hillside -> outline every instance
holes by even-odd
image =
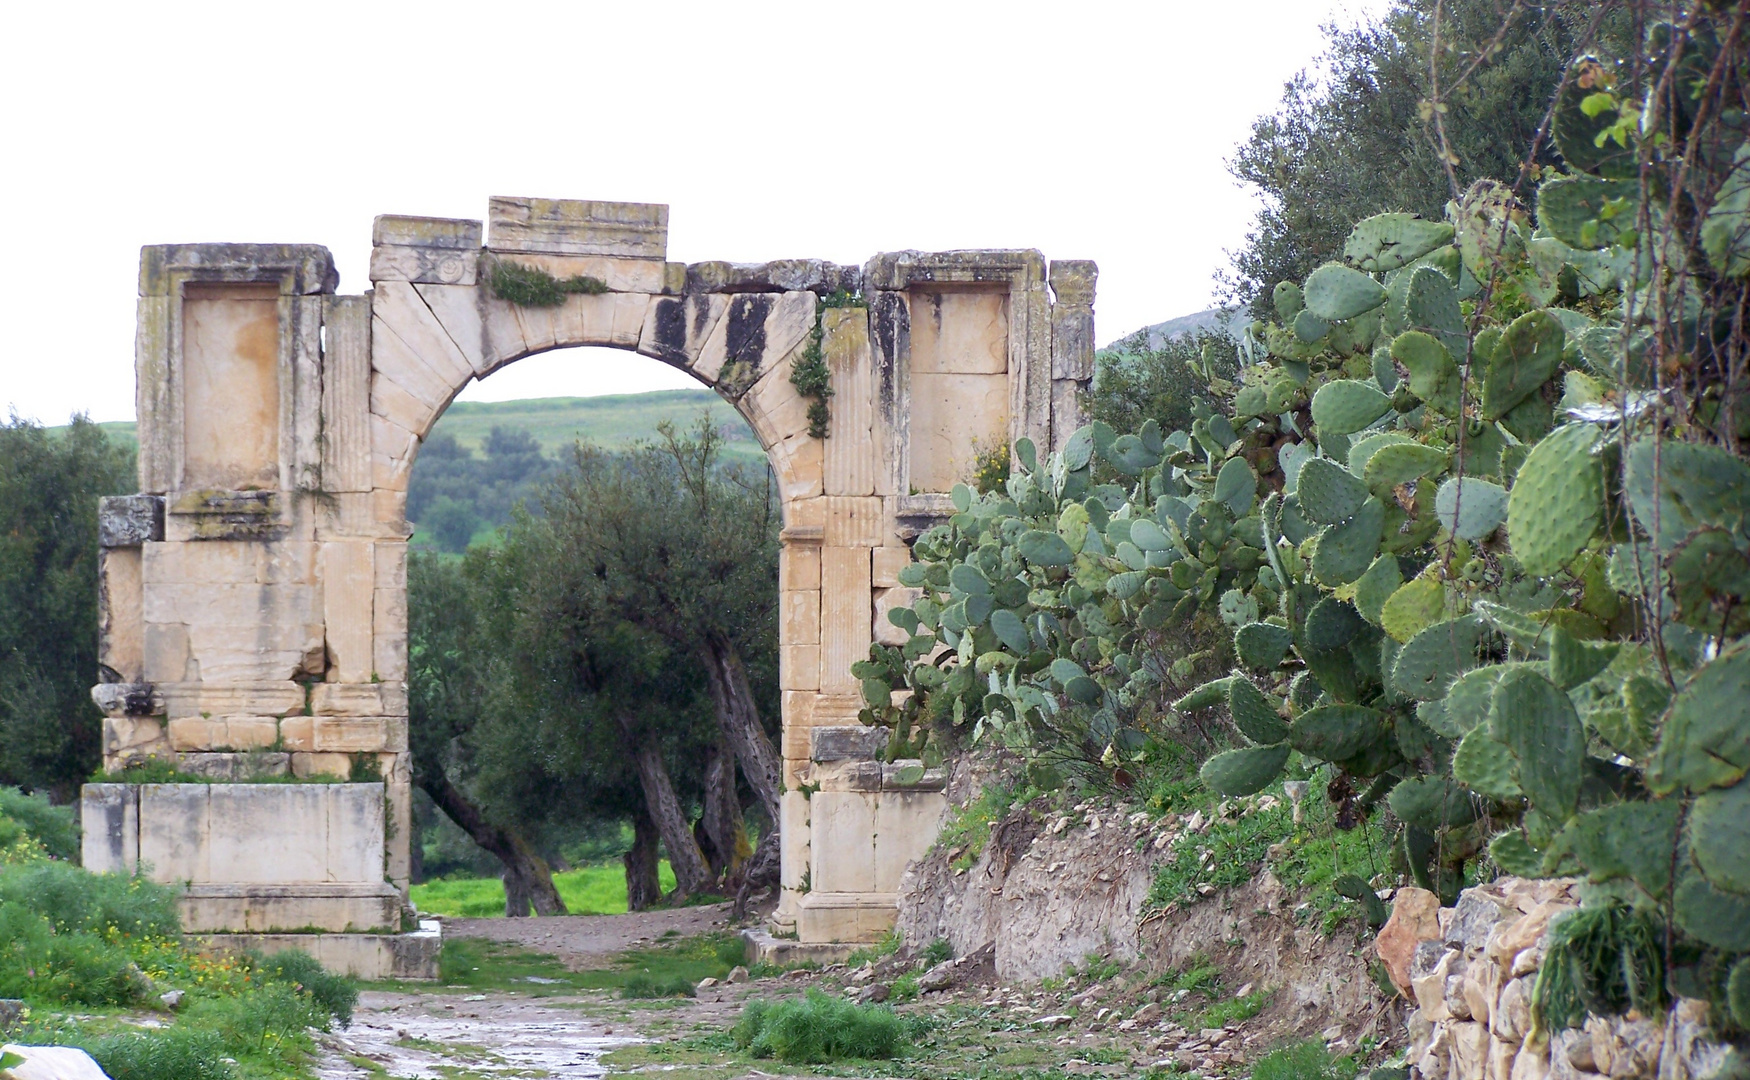
[[[493,402],[456,402],[449,407],[434,429],[434,434],[448,434],[469,450],[479,451],[492,428],[498,426],[527,432],[549,456],[559,453],[580,439],[610,448],[623,448],[641,440],[655,439],[657,424],[666,419],[685,427],[704,409],[727,435],[726,455],[733,459],[757,463],[763,455],[750,429],[731,406],[710,390],[700,389],[580,398],[551,398]],[[137,424],[132,421],[105,422],[99,426],[113,439],[137,445]]]
[[[1252,320],[1242,313],[1229,309],[1213,308],[1143,327],[1113,342],[1108,348],[1121,351],[1158,350],[1169,340],[1183,336],[1193,336],[1202,331],[1224,332],[1237,337]]]

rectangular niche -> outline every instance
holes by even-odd
[[[184,437],[182,483],[184,489],[275,489],[279,487],[280,449],[280,289],[276,283],[190,283],[184,287],[182,318],[182,412]]]
[[[976,454],[1007,445],[1010,437],[1009,340],[1009,291],[1006,285],[987,288],[910,289],[909,442],[909,484],[914,493],[943,493],[973,474]]]

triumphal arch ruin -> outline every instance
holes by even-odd
[[[684,369],[736,406],[765,448],[781,490],[782,902],[773,920],[808,942],[872,940],[891,925],[900,871],[932,841],[944,804],[939,776],[902,786],[856,727],[861,689],[849,670],[875,640],[896,640],[885,611],[911,599],[896,577],[918,532],[952,511],[947,491],[971,473],[975,449],[1027,436],[1044,449],[1079,426],[1078,395],[1092,377],[1094,265],[1021,250],[880,253],[859,268],[803,259],[751,264],[668,262],[666,205],[494,197],[485,222],[383,215],[375,220],[368,293],[341,296],[330,252],[315,245],[205,244],[149,246],[141,251],[136,352],[140,495],[104,500],[101,517],[101,683],[105,767],[113,771],[155,756],[212,784],[89,784],[83,802],[86,865],[185,882],[185,928],[237,944],[297,945],[363,977],[431,972],[436,943],[404,918],[410,833],[405,506],[410,471],[424,436],[464,385],[532,353],[576,346],[621,347]],[[500,263],[588,285],[551,307],[508,302],[490,284]],[[789,374],[816,336],[832,385],[828,434],[817,439]],[[352,779],[358,783],[259,783],[263,777]]]

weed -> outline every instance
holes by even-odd
[[[640,972],[627,977],[620,987],[621,996],[626,998],[649,999],[696,996],[695,984],[682,976],[674,975],[656,976]]]
[[[1333,1056],[1321,1042],[1306,1040],[1285,1045],[1271,1051],[1259,1059],[1254,1065],[1251,1080],[1353,1080],[1358,1070],[1358,1063],[1354,1058]]]
[[[177,1026],[161,1032],[125,1032],[113,1034],[85,1043],[84,1048],[108,1076],[116,1080],[226,1080],[234,1074],[225,1060],[226,1050],[222,1039],[216,1032]]]
[[[980,795],[956,813],[941,829],[935,842],[937,850],[950,851],[962,849],[952,862],[953,869],[966,870],[976,863],[989,839],[993,825],[1006,815],[1012,806],[1038,794],[1030,788],[1019,792],[1009,784],[993,783],[984,788]]]
[[[50,920],[57,933],[84,932],[92,934],[163,938],[180,932],[174,890],[142,879],[110,874],[93,874],[65,862],[45,861],[0,870],[0,905],[16,906]]]
[[[804,998],[773,1003],[761,1000],[749,1002],[731,1033],[737,1047],[757,1057],[775,1057],[788,1063],[813,1064],[845,1058],[892,1058],[913,1038],[914,1028],[885,1005],[860,1006],[810,989]]]
[[[556,307],[562,305],[569,294],[600,294],[608,291],[608,286],[599,279],[580,275],[561,280],[540,268],[498,259],[493,264],[488,281],[492,293],[497,298],[522,307]]]
[[[886,957],[898,951],[903,944],[903,934],[897,929],[890,929],[880,941],[870,946],[854,950],[847,958],[845,962],[848,968],[854,969]]]
[[[1223,1027],[1229,1023],[1247,1020],[1259,1014],[1268,1003],[1273,994],[1273,990],[1260,988],[1252,991],[1242,996],[1219,1001],[1197,1012],[1176,1017],[1177,1022],[1190,1029],[1215,1028]]]
[[[256,970],[268,979],[284,983],[308,995],[343,1027],[350,1026],[359,991],[351,980],[328,971],[309,954],[296,950],[286,950],[255,961]]]
[[[925,964],[931,966],[953,959],[953,947],[945,938],[937,938],[922,950],[920,956]]]

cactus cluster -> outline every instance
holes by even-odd
[[[1662,912],[1709,957],[1717,994],[1749,1002],[1750,896],[1750,570],[1750,467],[1734,448],[1750,435],[1750,405],[1673,410],[1652,352],[1656,318],[1698,350],[1716,324],[1703,308],[1661,312],[1635,298],[1673,272],[1637,233],[1666,210],[1643,205],[1626,110],[1608,66],[1587,58],[1558,101],[1553,131],[1569,171],[1545,179],[1528,209],[1504,185],[1480,181],[1435,222],[1393,212],[1357,223],[1338,261],[1273,291],[1274,318],[1252,331],[1267,353],[1229,382],[1213,379],[1188,431],[1123,433],[1092,423],[1047,455],[1022,439],[1005,489],[981,495],[956,487],[953,517],[922,534],[900,581],[920,598],[888,616],[910,639],[860,665],[870,721],[892,726],[895,750],[916,751],[931,731],[960,727],[1050,768],[1072,759],[1120,774],[1138,760],[1159,717],[1225,711],[1233,744],[1202,764],[1202,781],[1225,796],[1255,793],[1294,769],[1325,764],[1362,815],[1380,814],[1396,831],[1400,869],[1451,898],[1483,859],[1513,874],[1585,874],[1599,898]],[[1232,627],[1234,671],[1183,693],[1185,659],[1160,655],[1154,634],[1204,611]],[[1697,232],[1716,273],[1750,276],[1750,180],[1727,179]]]

